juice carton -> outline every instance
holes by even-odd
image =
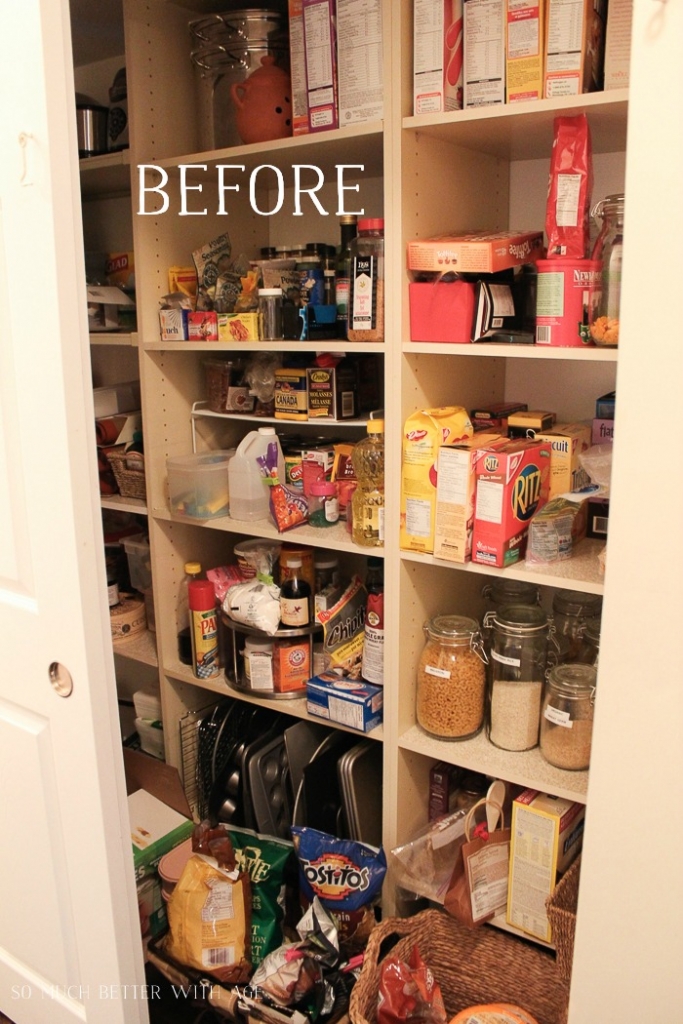
[[[533,514],[548,501],[550,470],[550,443],[533,440],[513,439],[494,451],[479,449],[475,454],[476,486],[475,512],[472,543],[472,561],[499,567],[505,567],[521,560],[525,554],[528,526]]]

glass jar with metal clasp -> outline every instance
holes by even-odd
[[[442,739],[457,740],[470,738],[480,731],[484,723],[486,683],[485,665],[487,660],[478,623],[472,618],[455,615],[437,615],[423,625],[426,642],[419,659],[417,673],[416,715],[418,724],[429,734]]]
[[[620,302],[623,248],[624,212],[624,193],[610,195],[596,204],[591,212],[594,220],[600,225],[600,231],[593,248],[592,259],[600,261],[601,267],[600,299],[596,309],[597,316],[590,325],[590,335],[595,345],[617,347],[619,339],[620,317]]]
[[[596,668],[592,665],[573,663],[556,665],[549,671],[544,689],[540,734],[540,749],[544,759],[556,767],[567,770],[587,770],[590,760],[597,673]]]

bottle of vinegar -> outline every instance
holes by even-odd
[[[352,535],[355,543],[365,547],[381,546],[384,541],[384,421],[379,419],[368,420],[367,429],[369,435],[355,445],[352,454],[352,461],[358,483],[352,499],[353,530]]]
[[[366,583],[367,595],[364,638],[362,658],[362,677],[365,681],[375,685],[383,685],[384,679],[383,671],[384,655],[384,608],[383,559],[369,556]]]
[[[311,620],[311,588],[309,584],[302,576],[302,559],[291,557],[287,561],[289,574],[282,584],[280,594],[280,610],[281,626],[288,628],[300,628],[308,626]]]

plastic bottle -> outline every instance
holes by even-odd
[[[214,678],[219,675],[218,622],[214,586],[209,580],[190,580],[188,587],[188,602],[190,615],[192,648],[192,667],[194,675],[201,679]]]
[[[193,661],[189,611],[188,589],[190,581],[202,578],[202,568],[200,562],[186,562],[184,568],[185,577],[180,581],[176,609],[176,628],[179,660],[184,664],[191,665]]]
[[[368,436],[355,445],[352,454],[352,461],[358,483],[352,499],[352,511],[353,519],[352,534],[354,542],[361,546],[369,547],[382,545],[384,541],[384,421],[379,419],[369,420],[367,426]]]
[[[384,341],[384,221],[379,218],[365,218],[358,221],[358,233],[350,246],[350,283],[348,305],[348,319],[347,338],[352,341]]]
[[[250,431],[241,442],[228,466],[230,505],[230,518],[248,522],[266,519],[269,514],[269,489],[257,461],[258,457],[266,454],[270,443],[276,443],[278,452],[278,470],[280,482],[284,483],[284,460],[278,437],[273,427],[261,427],[254,431]]]
[[[384,590],[383,581],[383,560],[371,556],[368,560],[368,569],[366,578],[367,600],[366,604],[365,627],[362,660],[362,677],[366,682],[376,685],[383,685],[384,624],[383,613]]]
[[[350,246],[357,233],[357,215],[342,215],[340,219],[341,237],[341,244],[336,261],[335,274],[335,296],[334,300],[337,306],[336,321],[338,338],[346,338],[350,274],[350,263],[351,257]]]
[[[280,594],[280,602],[281,624],[283,628],[300,628],[308,626],[311,620],[311,588],[309,584],[302,576],[302,559],[291,557],[287,561],[288,575],[282,584]]]

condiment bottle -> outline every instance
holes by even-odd
[[[453,740],[470,738],[481,730],[484,720],[486,682],[485,667],[486,656],[478,624],[474,619],[455,615],[441,615],[431,619],[422,627],[427,639],[418,663],[416,712],[418,724],[429,734],[439,738]]]
[[[540,606],[509,605],[485,615],[485,626],[490,632],[490,676],[488,730],[489,738],[494,745],[508,751],[523,751],[535,747],[538,742],[541,701],[548,656],[549,620]]]
[[[352,498],[352,534],[354,542],[365,547],[380,546],[384,543],[384,421],[379,419],[368,420],[367,429],[367,436],[355,445],[352,454],[352,463],[358,482]]]
[[[365,218],[358,221],[358,233],[350,246],[350,281],[347,338],[353,341],[384,341],[384,220],[379,218]]]
[[[302,559],[298,557],[290,557],[287,559],[288,577],[282,582],[280,594],[280,614],[281,626],[287,628],[298,628],[307,627],[311,620],[311,587],[302,576]]]
[[[589,767],[591,750],[593,719],[597,673],[594,666],[583,664],[563,664],[556,666],[549,672],[544,691],[540,736],[540,747],[543,757],[552,765],[567,770],[584,770]]]
[[[318,593],[325,589],[329,584],[336,585],[339,581],[339,559],[335,556],[329,556],[322,554],[315,554],[314,559],[315,587],[315,592]]]
[[[350,281],[351,242],[355,239],[357,232],[357,215],[342,215],[340,218],[341,242],[335,269],[335,303],[337,308],[336,321],[338,337],[342,339],[346,339],[348,326],[347,322]]]
[[[366,580],[367,595],[361,672],[363,680],[375,685],[383,685],[384,679],[383,671],[384,657],[384,610],[383,559],[369,556]]]
[[[336,482],[318,481],[310,484],[309,511],[309,522],[312,527],[329,527],[335,525],[339,520],[338,488]]]
[[[201,679],[213,678],[219,675],[218,623],[214,586],[209,580],[193,579],[188,582],[188,602],[191,622],[192,666],[194,675]]]
[[[178,656],[181,663],[188,665],[193,664],[188,589],[190,581],[202,578],[202,567],[199,562],[189,561],[184,564],[184,575],[179,584],[176,608],[176,625]]]

